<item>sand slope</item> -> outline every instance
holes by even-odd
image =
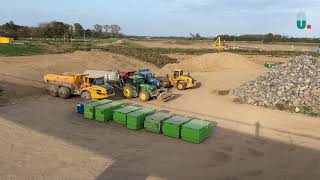
[[[67,72],[82,73],[85,69],[108,70],[112,70],[129,71],[136,70],[143,67],[148,68],[154,71],[159,69],[155,66],[129,57],[96,50],[87,52],[85,51],[78,51],[73,53],[61,54],[54,54],[30,56],[10,57],[0,57],[0,81],[2,92],[0,92],[0,105],[5,104],[9,101],[7,100],[24,98],[28,96],[46,94],[44,90],[43,76],[49,73],[56,74],[60,74]]]
[[[45,74],[50,73],[54,73],[61,74],[65,72],[69,72],[82,73],[85,69],[108,70],[113,70],[118,69],[122,71],[127,71],[136,70],[142,67],[149,68],[152,70],[157,70],[158,68],[151,64],[147,63],[131,58],[124,56],[101,51],[96,50],[87,52],[83,51],[79,51],[72,53],[64,54],[42,55],[33,56],[15,57],[0,57],[0,81],[7,81],[27,85],[42,83],[42,78]]]
[[[226,69],[236,69],[257,68],[261,66],[255,63],[250,61],[244,57],[243,56],[231,53],[227,53],[223,52],[225,53],[219,53],[207,54],[187,59],[175,64],[169,64],[163,67],[162,69],[166,70],[179,69],[183,69],[187,71],[194,72],[207,72],[218,71]]]

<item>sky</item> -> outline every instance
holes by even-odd
[[[73,24],[77,21],[87,28],[92,28],[94,24],[117,24],[121,26],[124,34],[135,35],[160,36],[189,36],[190,33],[199,33],[203,36],[215,36],[221,34],[239,35],[244,34],[262,34],[271,33],[291,36],[308,37],[320,37],[320,0],[248,0],[244,1],[240,0],[116,0],[112,1],[104,0],[29,0],[25,1],[19,0],[2,0],[0,8],[0,24],[13,20],[16,24],[36,26],[39,23],[55,20]],[[296,26],[297,14],[302,11],[307,14],[307,23],[312,25],[312,30],[298,30]]]

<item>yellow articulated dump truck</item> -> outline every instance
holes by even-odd
[[[51,95],[55,97],[60,97],[65,99],[71,97],[71,95],[79,95],[85,99],[103,99],[108,98],[115,95],[115,92],[113,87],[104,83],[104,77],[98,77],[90,76],[85,74],[63,75],[48,74],[44,76],[44,81],[48,84],[48,88]]]

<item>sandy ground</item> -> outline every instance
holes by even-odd
[[[179,63],[172,64],[168,64],[163,67],[162,70],[183,69],[190,72],[211,72],[222,71],[228,69],[240,70],[243,69],[262,69],[261,65],[258,65],[253,62],[247,60],[246,57],[240,55],[228,53],[222,52],[224,53],[219,53],[207,54],[181,60],[180,61]]]
[[[314,51],[320,46],[317,44],[307,44],[301,43],[286,43],[268,44],[257,43],[243,42],[227,42],[228,45],[231,46],[247,47],[252,48],[256,48],[269,51],[275,51],[273,50],[284,51]]]
[[[240,47],[255,48],[269,51],[274,50],[295,51],[316,51],[314,50],[320,46],[316,44],[296,44],[298,43],[292,44],[288,43],[288,44],[283,43],[275,44],[267,44],[247,42],[226,42],[227,45],[230,46]],[[151,40],[147,41],[135,41],[138,43],[146,47],[154,47],[175,48],[204,48],[215,49],[219,49],[219,47],[215,47],[213,42],[203,41],[205,42],[195,42],[188,44],[181,44],[174,42],[176,41],[162,40]]]
[[[0,179],[31,179],[145,179],[216,179],[220,180],[257,179],[320,179],[320,137],[319,133],[320,122],[318,118],[247,105],[234,103],[231,96],[221,96],[217,94],[217,90],[227,90],[232,89],[266,72],[265,68],[259,62],[264,60],[263,56],[251,61],[247,56],[222,53],[217,55],[213,54],[180,59],[182,64],[186,61],[188,66],[192,66],[197,70],[192,72],[193,76],[202,83],[201,87],[184,91],[173,90],[177,98],[166,103],[161,103],[154,101],[143,103],[136,99],[132,100],[123,100],[120,96],[112,99],[159,109],[179,114],[206,119],[219,124],[212,137],[198,145],[143,131],[135,132],[113,123],[104,124],[86,120],[74,112],[75,103],[79,98],[64,100],[46,95],[42,88],[41,77],[44,73],[60,73],[66,71],[81,71],[86,68],[111,69],[125,69],[129,70],[145,67],[153,68],[154,71],[160,71],[156,67],[122,56],[101,52],[93,52],[78,52],[71,54],[50,55],[8,58],[0,57],[1,82],[0,89],[5,89],[4,94],[21,101],[12,100],[5,106],[0,107]],[[201,62],[209,63],[204,65]]]
[[[28,96],[32,94],[43,94],[43,89],[39,89],[39,87],[44,87],[42,76],[49,73],[60,74],[67,72],[82,73],[85,69],[104,70],[114,70],[129,71],[136,70],[141,67],[145,67],[155,71],[159,69],[156,66],[123,56],[94,50],[89,52],[84,52],[80,51],[66,54],[42,55],[19,57],[0,57],[0,83],[1,81],[0,89],[3,89],[6,97],[9,98],[23,98],[24,96]],[[0,103],[0,105],[4,103]]]
[[[317,180],[319,176],[320,155],[319,151],[292,144],[287,144],[267,139],[253,137],[235,130],[230,130],[220,127],[215,130],[214,136],[201,144],[197,145],[155,134],[142,130],[137,132],[131,131],[120,125],[113,123],[103,124],[86,120],[74,112],[75,99],[65,100],[49,97],[43,97],[35,100],[26,101],[17,105],[7,106],[0,109],[1,117],[0,116],[1,139],[0,168],[2,177],[15,177],[19,179],[33,178],[38,179],[164,179],[219,179],[223,180],[234,179],[300,179],[304,178]]]
[[[216,47],[212,44],[214,43],[203,42],[188,44],[179,44],[174,41],[162,40],[150,40],[148,41],[134,41],[137,43],[143,45],[141,46],[150,47],[155,47],[172,48],[214,48]]]

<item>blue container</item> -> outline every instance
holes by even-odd
[[[90,100],[92,101],[87,101],[79,102],[77,103],[76,112],[80,114],[84,114],[84,105],[87,104],[92,103],[97,101],[95,100]]]

